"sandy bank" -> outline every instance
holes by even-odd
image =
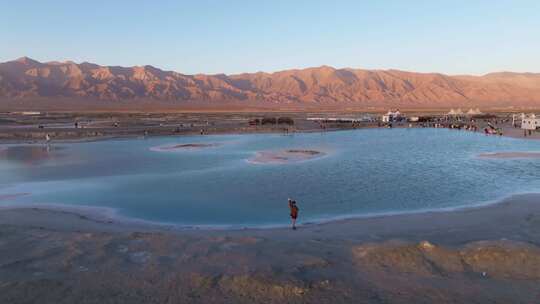
[[[373,240],[398,237],[419,241],[442,232],[444,242],[449,244],[467,239],[489,239],[506,232],[504,223],[517,223],[525,217],[540,211],[540,194],[523,194],[510,197],[496,204],[448,211],[440,211],[378,216],[340,220],[322,223],[303,223],[300,218],[300,229],[293,231],[287,228],[202,229],[160,224],[134,219],[120,217],[110,208],[79,207],[58,205],[9,206],[0,207],[0,223],[23,227],[39,227],[62,231],[114,232],[118,231],[131,232],[164,232],[183,235],[218,236],[257,236],[275,239],[308,239],[315,236],[324,238]],[[459,233],[467,231],[466,235]]]
[[[212,303],[536,303],[540,296],[540,195],[528,194],[510,197],[499,204],[453,211],[383,216],[335,221],[323,224],[303,224],[296,232],[287,228],[219,230],[183,229],[117,218],[110,210],[104,210],[42,206],[19,208],[10,207],[0,209],[0,303]],[[7,196],[0,199],[6,201],[14,197]],[[305,158],[311,153],[299,152]]]
[[[107,221],[64,210],[35,208],[0,209],[0,303],[7,303],[61,303],[102,303],[105,298],[111,303],[402,303],[534,303],[540,294],[540,196],[530,194],[511,197],[497,205],[458,211],[388,216],[341,221],[318,225],[306,225],[295,231],[287,229],[205,230],[169,231],[162,227],[153,227],[142,224]]]

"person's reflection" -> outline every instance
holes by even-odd
[[[16,146],[8,147],[3,150],[0,150],[0,158],[12,162],[22,163],[28,165],[36,165],[53,158],[58,155],[54,152],[59,148],[53,147],[49,144],[42,146],[35,145],[29,146]]]

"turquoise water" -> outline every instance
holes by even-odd
[[[494,201],[513,193],[540,192],[540,159],[483,159],[475,157],[480,153],[507,151],[540,151],[540,141],[530,141],[445,129],[375,129],[287,135],[228,135],[171,137],[116,140],[68,144],[54,144],[48,149],[41,145],[5,145],[0,147],[0,204],[61,204],[109,207],[116,209],[120,215],[141,219],[186,225],[214,225],[237,226],[279,225],[289,223],[287,197],[295,198],[299,202],[301,223],[337,218],[463,207]],[[258,151],[290,149],[316,149],[327,154],[322,158],[287,164],[253,164],[247,161]],[[158,152],[151,149],[157,146],[186,143],[205,143],[218,144],[207,148],[170,152]]]

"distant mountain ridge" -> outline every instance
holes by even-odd
[[[175,102],[187,101],[223,104],[230,102],[241,102],[272,105],[330,105],[353,104],[359,106],[443,107],[448,106],[540,106],[540,74],[503,72],[487,74],[483,76],[452,76],[436,73],[420,73],[392,70],[337,69],[327,66],[303,69],[288,70],[272,73],[261,72],[232,75],[187,75],[171,71],[166,71],[150,66],[121,67],[117,66],[101,66],[93,63],[55,62],[42,63],[26,57],[0,64],[0,100],[22,100],[36,98],[44,99],[65,98],[77,100],[100,100],[113,102],[117,101],[148,100]]]

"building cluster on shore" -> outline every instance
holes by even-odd
[[[367,114],[360,116],[352,117],[348,116],[336,117],[310,117],[306,120],[319,123],[322,129],[326,129],[327,125],[351,124],[353,128],[359,127],[363,124],[377,123],[377,127],[385,127],[390,128],[402,126],[407,123],[408,127],[439,128],[445,128],[472,131],[475,132],[481,131],[487,135],[503,135],[503,126],[511,121],[514,128],[521,128],[525,130],[524,136],[531,135],[533,131],[540,129],[540,116],[533,114],[525,114],[502,117],[497,115],[483,112],[478,108],[470,108],[467,112],[458,107],[445,113],[425,115],[407,116],[398,109],[392,109],[378,117],[373,115]]]
[[[399,127],[404,122],[408,122],[409,127],[417,126],[418,127],[445,128],[472,131],[474,132],[481,131],[487,135],[503,135],[503,125],[510,122],[510,117],[501,117],[494,114],[484,113],[477,108],[472,108],[465,112],[459,108],[457,109],[451,109],[448,113],[440,114],[407,117],[398,110],[391,110],[381,116],[379,120],[378,126],[392,128],[396,123]],[[533,132],[540,130],[540,116],[533,114],[524,114],[518,115],[514,114],[512,117],[512,126],[515,128],[520,128],[524,130],[524,136],[531,136]]]
[[[527,114],[523,113],[519,115],[513,115],[513,125],[515,126],[517,125],[518,117],[521,122],[521,128],[527,130],[535,130],[540,128],[540,117],[535,114]]]
[[[539,116],[533,113],[531,114],[520,113],[522,114],[518,115],[514,114],[512,118],[513,122],[512,122],[514,127],[517,127],[517,122],[521,120],[521,129],[523,129],[524,135],[525,136],[530,135],[528,136],[532,135],[532,132],[540,129],[540,116]]]

